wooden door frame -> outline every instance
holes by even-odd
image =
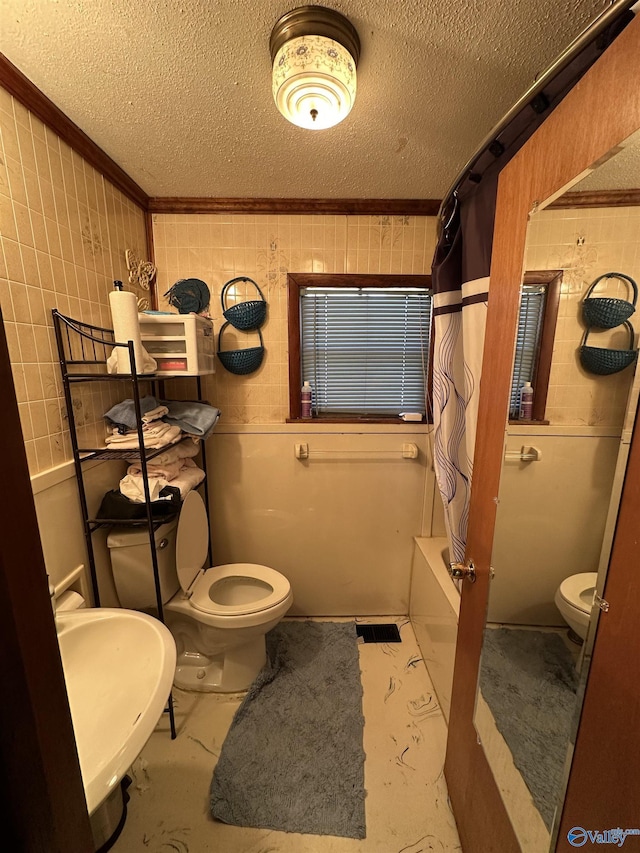
[[[466,558],[474,561],[478,580],[474,585],[466,584],[462,596],[445,770],[452,804],[457,817],[463,849],[477,853],[509,853],[520,849],[473,724],[477,680],[489,585],[489,573],[497,507],[519,300],[519,285],[523,274],[528,215],[539,203],[551,197],[640,127],[640,91],[638,85],[640,46],[640,19],[635,18],[571,91],[500,174],[498,191],[487,320]],[[591,729],[597,716],[591,712],[594,696],[600,696],[601,667],[594,667],[589,681],[564,813],[573,815],[588,787],[581,780],[593,764],[583,752],[583,744],[593,743]],[[613,612],[602,619],[594,652],[594,662],[605,657],[600,648],[601,637],[613,621]],[[607,585],[607,596],[615,575],[631,572],[618,557]],[[626,501],[637,501],[630,489],[625,489],[622,519],[628,516]],[[619,529],[614,548],[623,552]],[[638,449],[629,464],[637,465]],[[513,337],[503,332],[513,328]]]
[[[47,584],[47,579],[4,327],[0,311],[0,392],[5,475],[5,486],[0,492],[0,653],[3,677],[3,698],[0,704],[0,751],[2,770],[0,775],[4,809],[8,819],[3,827],[7,849],[38,853],[91,853],[94,849]]]

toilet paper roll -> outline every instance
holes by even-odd
[[[134,293],[117,290],[113,290],[109,295],[110,308],[115,339],[118,343],[126,343],[133,340],[135,357],[136,373],[144,373],[144,351],[142,346],[138,315],[138,308],[137,299]],[[117,374],[128,374],[132,373],[128,348],[118,347],[115,350],[117,361]]]
[[[55,607],[56,611],[67,611],[84,608],[86,607],[86,602],[82,595],[72,590],[67,590],[55,599]]]

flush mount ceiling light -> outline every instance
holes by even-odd
[[[315,130],[332,127],[344,119],[353,107],[356,91],[356,68],[360,52],[360,42],[357,32],[348,19],[335,10],[319,6],[308,5],[292,10],[281,17],[273,28],[270,39],[270,49],[273,68],[272,82],[274,99],[279,110],[287,120],[300,127]]]

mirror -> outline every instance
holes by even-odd
[[[493,571],[483,643],[474,724],[523,851],[552,850],[555,822],[559,819],[600,608],[591,603],[602,594],[640,387],[640,372],[628,350],[637,348],[637,339],[623,323],[626,304],[634,299],[632,282],[640,282],[640,131],[532,213],[529,219],[510,415],[505,428],[505,446],[492,560]],[[601,278],[589,296],[608,299],[610,330],[594,328],[584,342],[584,299],[591,284],[610,271],[624,276]],[[520,389],[526,381],[533,385],[533,407],[521,406]],[[586,314],[604,306],[588,304]],[[623,369],[604,374],[612,365]],[[637,327],[639,311],[630,318]]]

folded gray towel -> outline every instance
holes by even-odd
[[[166,423],[179,427],[187,434],[194,435],[206,440],[212,432],[220,416],[220,411],[216,408],[205,403],[193,402],[167,401],[159,401],[160,405],[165,405],[170,411],[163,419]]]
[[[162,419],[165,423],[178,427],[187,434],[196,436],[204,440],[211,434],[220,416],[220,410],[206,403],[163,400],[159,401],[154,397],[149,395],[140,399],[141,412],[143,416],[160,405],[166,406],[169,411]],[[113,406],[104,416],[108,421],[117,426],[120,432],[136,429],[136,420],[134,400],[128,399]]]
[[[133,399],[127,399],[114,405],[103,417],[116,426],[122,431],[136,429],[136,420],[135,407]],[[158,403],[155,397],[149,395],[144,397],[140,398],[140,409],[143,416],[157,407]]]

